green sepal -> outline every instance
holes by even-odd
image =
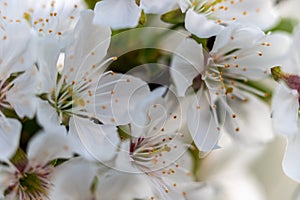
[[[198,44],[202,44],[202,46],[205,50],[209,51],[211,50],[207,48],[207,46],[208,40],[204,38],[200,38],[195,35],[194,36],[193,34],[189,37],[195,40]]]
[[[60,165],[69,160],[70,159],[55,159],[51,161],[50,160],[49,165],[50,165],[54,167],[56,167]]]
[[[143,10],[142,11],[141,16],[139,20],[139,25],[145,25],[147,21],[147,17]]]
[[[15,111],[15,110],[9,108],[5,108],[0,106],[0,109],[3,114],[7,117],[9,118],[13,118],[21,120]]]
[[[193,175],[197,178],[199,174],[197,174],[201,171],[197,170],[201,168],[202,160],[201,152],[196,146],[194,142],[190,145],[192,146],[188,149],[188,151],[193,159],[193,163],[192,170]]]
[[[11,157],[10,162],[20,171],[21,171],[25,168],[28,163],[28,159],[26,153],[20,148],[18,148],[16,152],[12,158]]]
[[[43,94],[37,95],[41,100],[48,101],[50,95],[47,93],[41,93]]]
[[[139,7],[140,5],[140,0],[136,0],[136,3]]]
[[[285,74],[282,70],[280,66],[276,66],[276,67],[271,68],[271,73],[274,80],[277,81],[281,80],[285,75]]]
[[[117,130],[119,134],[119,138],[120,136],[121,140],[124,140],[131,139],[130,130],[130,125],[121,125],[123,126],[119,126],[118,125]]]
[[[161,16],[161,20],[167,23],[174,24],[180,24],[184,23],[185,18],[185,14],[181,12],[181,10],[180,9],[176,9],[166,13]]]
[[[93,195],[97,194],[96,193],[99,182],[98,178],[99,177],[95,176],[91,184],[90,190]]]
[[[85,0],[85,2],[88,7],[88,8],[93,9],[94,9],[96,3],[102,0]]]

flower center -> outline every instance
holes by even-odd
[[[160,159],[163,155],[163,153],[169,152],[171,151],[171,147],[169,146],[167,142],[172,140],[172,138],[171,137],[167,138],[163,137],[156,137],[158,138],[152,137],[154,138],[139,138],[131,139],[130,146],[130,154],[132,158],[135,162],[137,164],[141,167],[146,168],[149,166],[149,163],[156,165],[156,164],[160,164],[162,163],[158,163]]]
[[[86,84],[69,84],[64,81],[63,82],[59,88],[59,86],[54,90],[52,90],[50,94],[42,94],[40,97],[44,100],[48,101],[51,106],[55,109],[60,118],[62,126],[63,125],[68,125],[69,119],[72,115],[79,111],[84,111],[85,104],[86,104],[85,100],[81,97],[80,93],[86,90],[87,90]]]
[[[50,163],[42,165],[37,164],[35,165],[30,164],[25,152],[19,148],[16,153],[11,160],[11,163],[15,166],[16,170],[14,174],[12,175],[10,183],[11,183],[9,187],[4,191],[4,195],[9,199],[23,200],[44,199],[48,199],[48,192],[51,186],[50,177],[54,168]]]
[[[32,194],[37,192],[38,193],[42,194],[46,194],[46,188],[42,187],[42,180],[40,179],[38,174],[32,173],[26,173],[19,179],[19,183],[22,188],[24,188],[24,192],[25,190],[27,194],[28,193]]]
[[[51,186],[50,177],[53,169],[54,168],[50,165],[47,164],[43,166],[39,165],[34,167],[27,165],[23,172],[19,171],[15,173],[14,181],[12,181],[12,183],[5,191],[5,196],[9,197],[10,196],[16,196],[18,200],[22,200],[43,199],[47,199],[48,197],[48,192]]]

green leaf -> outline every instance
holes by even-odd
[[[167,13],[162,15],[161,18],[161,20],[167,23],[174,24],[180,24],[184,23],[185,18],[185,14],[180,11],[182,10],[178,9],[175,9],[177,10],[173,10]]]

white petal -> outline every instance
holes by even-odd
[[[204,58],[202,46],[196,43],[194,40],[190,39],[185,39],[179,46],[174,54],[172,61],[170,70],[171,76],[177,89],[178,95],[180,96],[184,96],[186,91],[188,87],[192,85],[193,81],[193,79],[203,72],[204,68]]]
[[[6,97],[7,100],[12,106],[18,115],[19,117],[23,118],[24,116],[28,116],[29,118],[33,117],[36,111],[37,103],[36,96],[37,90],[36,92],[37,86],[37,71],[34,67],[30,71],[28,70],[14,81],[14,86],[7,92]]]
[[[243,144],[263,144],[270,141],[274,138],[273,131],[272,122],[270,116],[270,111],[269,106],[256,97],[250,94],[242,93],[247,98],[247,102],[240,100],[236,99],[232,100],[228,98],[227,102],[233,111],[236,117],[231,116],[231,114],[227,115],[227,120],[225,124],[226,131],[230,134],[232,138]],[[237,133],[236,128],[240,128]]]
[[[257,27],[255,26],[241,24],[237,23],[233,23],[228,26],[221,31],[216,37],[213,47],[211,51],[212,54],[223,55],[224,55],[229,52],[236,49],[249,48],[256,44],[258,40],[264,37],[265,35],[263,31]]]
[[[218,141],[220,136],[219,127],[214,118],[210,109],[211,107],[210,103],[209,103],[205,94],[202,90],[199,90],[192,103],[189,108],[188,113],[187,119],[188,127],[195,143],[199,150],[207,152],[217,148]]]
[[[106,161],[111,159],[115,156],[120,140],[117,131],[116,127],[112,125],[100,125],[96,124],[90,120],[79,117],[73,116],[70,122],[70,134],[76,135],[81,143],[82,147],[78,147],[78,153],[85,157],[89,159],[101,161]]]
[[[32,52],[26,51],[29,46],[31,36],[30,28],[27,24],[12,24],[14,23],[6,25],[5,28],[1,26],[0,37],[4,39],[1,41],[0,54],[1,63],[0,64],[0,72],[1,79],[7,78],[10,73],[23,71],[32,66],[34,62]],[[21,34],[14,34],[16,33],[23,33]]]
[[[299,62],[300,64],[300,50],[298,47],[300,43],[300,29],[298,28],[294,33],[289,51],[288,50],[286,58],[284,61],[281,66],[283,71],[290,74],[300,74],[300,68],[298,67],[294,67],[297,66]]]
[[[74,153],[73,146],[73,145],[67,134],[65,129],[61,129],[60,133],[56,131],[54,132],[41,132],[36,135],[29,141],[28,145],[27,154],[30,161],[35,163],[42,164],[46,164],[51,161],[58,158],[68,158],[72,157]]]
[[[280,83],[277,87],[277,88],[273,97],[272,108],[272,116],[274,124],[275,130],[279,133],[290,136],[295,136],[299,133],[298,124],[298,119],[299,99],[299,95],[297,91],[289,89],[284,83]]]
[[[182,12],[185,12],[188,8],[192,6],[192,2],[191,4],[190,0],[179,0],[178,3],[180,8]]]
[[[0,156],[0,160],[4,160],[5,161],[12,157],[19,146],[19,142],[21,133],[21,123],[15,119],[0,117],[2,118],[0,124],[0,152],[1,152]]]
[[[91,186],[95,176],[96,176],[97,168],[91,163],[79,158],[76,158],[64,163],[56,168],[52,177],[52,182],[54,186],[50,193],[49,198],[51,199],[70,200],[74,200],[93,199],[91,191]]]
[[[107,75],[100,78],[96,91],[96,95],[95,99],[97,104],[95,108],[98,116],[101,121],[106,124],[111,124],[122,125],[127,124],[135,120],[133,113],[135,113],[136,105],[144,101],[145,95],[149,94],[149,89],[147,84],[143,81],[138,78],[128,75],[113,73]]]
[[[11,168],[12,167],[0,166],[0,199],[2,200],[3,197],[3,200],[4,200],[4,191],[10,186],[12,178],[13,178],[15,173],[15,169]]]
[[[104,25],[109,26],[113,29],[130,28],[136,27],[138,24],[139,19],[141,14],[141,10],[137,5],[135,1],[136,0],[113,0],[115,1],[108,0],[104,0],[99,2],[98,2],[95,7],[95,12],[94,23],[100,25]]]
[[[173,9],[174,9],[177,2],[173,0],[163,0],[165,1],[157,0],[141,0],[141,6],[140,6],[144,11],[145,13],[158,14],[162,14],[172,10]]]
[[[202,199],[217,199],[217,188],[215,188],[212,186],[204,183],[192,182],[193,183],[188,183],[186,184],[182,187],[183,191],[186,191],[186,198],[190,200],[198,200],[199,198]]]
[[[266,76],[267,75],[264,71],[269,69],[275,66],[281,66],[285,61],[288,56],[289,50],[291,46],[291,38],[286,35],[278,33],[279,34],[274,34],[268,35],[259,41],[261,43],[265,42],[270,44],[270,46],[265,45],[261,45],[253,46],[253,49],[245,49],[240,51],[240,56],[237,52],[238,59],[234,62],[240,66],[240,68],[231,70],[236,73],[243,74],[248,77],[255,80]],[[246,71],[243,71],[245,67]]]
[[[263,190],[261,187],[260,182],[255,178],[251,172],[245,171],[246,167],[241,168],[241,166],[235,167],[237,166],[228,166],[231,168],[227,168],[225,169],[220,172],[213,175],[214,183],[222,189],[217,192],[219,192],[218,199],[225,197],[224,199],[237,200],[266,200],[265,195]],[[239,186],[238,190],[235,189],[238,184]],[[229,178],[230,176],[230,180],[229,182]]]
[[[121,200],[144,199],[149,199],[153,194],[150,187],[145,175],[139,174],[131,174],[125,173],[112,169],[104,173],[99,176],[99,196],[104,199],[112,199],[117,200]]]
[[[223,26],[216,23],[215,22],[208,19],[207,19],[205,15],[200,13],[200,14],[197,13],[191,9],[189,9],[186,14],[185,21],[185,28],[191,33],[201,38],[206,38],[217,35],[223,28]]]
[[[41,38],[37,37],[35,41],[34,42],[33,46],[35,46],[34,54],[36,55],[37,62],[39,69],[39,74],[41,81],[41,87],[40,91],[41,93],[45,92],[49,92],[54,89],[55,89],[55,85],[57,80],[57,74],[58,72],[57,67],[57,63],[60,51],[60,48],[58,42],[52,38],[45,38],[47,37]]]
[[[97,26],[92,24],[92,20],[94,15],[93,11],[87,10],[81,13],[80,19],[75,29],[74,34],[73,42],[71,46],[66,50],[65,61],[63,74],[67,77],[67,81],[70,83],[73,81],[82,81],[82,79],[88,75],[93,77],[94,76],[98,77],[99,73],[95,74],[95,66],[97,67],[103,58],[106,56],[110,41],[111,30],[106,26]]]
[[[52,132],[56,131],[56,130],[60,131],[61,128],[64,128],[59,124],[61,123],[58,115],[56,111],[47,101],[39,100],[38,101],[37,114],[37,118],[38,122],[42,125],[44,129],[49,130]]]
[[[299,170],[300,164],[299,154],[300,148],[300,141],[299,132],[298,135],[294,137],[288,137],[287,141],[287,145],[286,150],[283,161],[283,169],[284,171],[289,177],[298,182],[300,182],[300,174]]]
[[[229,1],[220,3],[215,6],[218,7],[227,7],[227,10],[223,9],[218,9],[209,16],[209,18],[214,19],[220,19],[223,23],[227,24],[235,21],[240,23],[256,25],[257,26],[264,30],[271,28],[275,25],[279,18],[278,14],[275,10],[273,4],[271,0],[267,0],[263,1],[259,0],[244,0],[243,2],[237,1],[233,3]]]

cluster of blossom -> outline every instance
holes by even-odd
[[[268,32],[280,19],[272,0],[104,0],[97,2],[94,10],[87,9],[85,3],[78,0],[66,1],[0,0],[0,182],[0,199],[15,200],[51,199],[68,200],[102,199],[107,200],[157,199],[168,200],[219,199],[214,187],[198,179],[194,174],[195,160],[220,147],[219,140],[224,132],[235,142],[243,146],[263,144],[273,139],[272,125],[277,132],[287,136],[288,142],[283,167],[287,175],[300,183],[300,160],[297,154],[300,149],[299,112],[300,72],[300,50],[296,48],[300,41],[300,31],[296,31],[293,36],[280,32]],[[180,41],[170,57],[169,66],[170,84],[153,88],[141,77],[112,71],[110,67],[118,58],[108,53],[113,35],[131,28],[142,27],[141,22],[149,14],[160,16],[165,20],[182,27],[190,36]],[[37,133],[27,135],[24,124],[33,118],[41,128]],[[271,107],[267,104],[272,94],[263,81],[276,85]],[[25,145],[20,143],[25,137],[30,137]],[[196,158],[191,155],[196,152]]]

